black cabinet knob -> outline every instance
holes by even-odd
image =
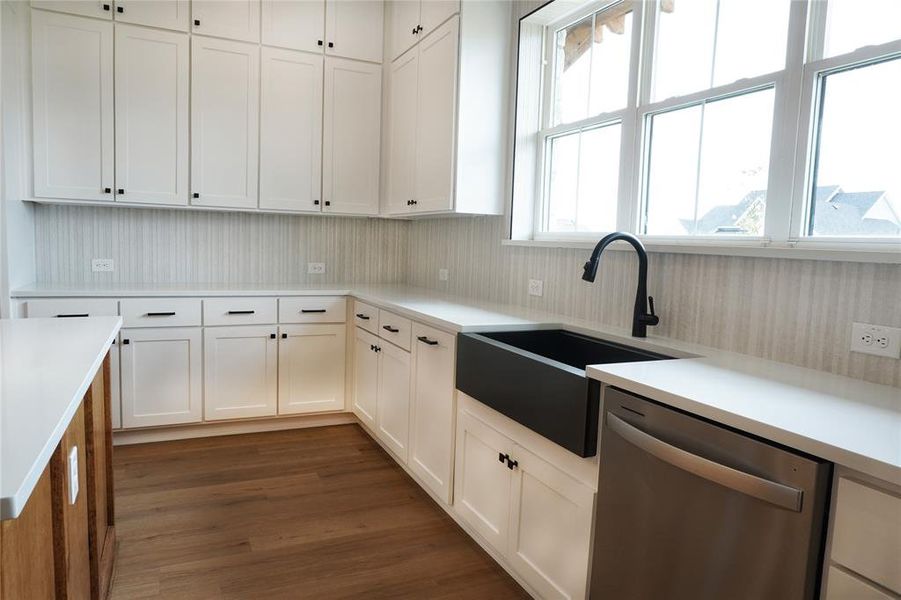
[[[124,194],[125,192],[126,191],[122,188],[118,188],[116,193],[119,194]]]
[[[194,26],[200,26],[200,21],[199,19],[195,19],[194,22]]]
[[[195,199],[200,197],[200,194],[195,192],[195,193],[192,194],[192,197],[195,198]]]
[[[127,339],[123,339],[122,342],[123,345],[128,345],[130,344],[130,340],[126,338]]]
[[[498,458],[499,462],[504,463],[509,458],[509,454],[499,452],[498,454]]]
[[[313,203],[315,205],[320,205],[320,201],[318,200],[314,200]]]
[[[506,462],[507,462],[507,466],[511,471],[515,469],[518,465],[518,461],[514,460],[508,458]]]
[[[324,204],[326,206],[330,206],[330,201],[325,201]]]
[[[329,48],[333,48],[334,47],[334,43],[332,42],[328,42],[328,46]]]
[[[271,333],[270,335],[270,339],[276,339],[277,337],[278,336],[274,333]]]
[[[103,190],[103,192],[108,194],[112,191],[110,187],[105,187]]]
[[[282,333],[281,336],[282,339],[287,339],[288,336],[287,333]]]
[[[323,46],[323,40],[317,40],[317,45],[319,46]]]
[[[103,4],[102,7],[104,11],[110,11],[111,7],[110,4]]]
[[[122,13],[124,13],[124,7],[120,6],[117,6],[116,9],[117,12],[121,14]]]

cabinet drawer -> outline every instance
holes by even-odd
[[[894,600],[893,597],[858,578],[834,567],[830,567],[828,573],[828,580],[827,589],[824,595],[824,600]]]
[[[118,316],[118,301],[111,299],[38,299],[26,301],[27,318],[43,318],[89,316]]]
[[[193,298],[154,298],[150,299],[125,299],[121,301],[120,306],[123,319],[123,327],[184,327],[201,325],[201,300]]]
[[[897,593],[901,593],[901,573],[897,561],[901,553],[901,497],[840,477],[836,491],[837,501],[832,542],[831,559],[868,579]]]
[[[354,321],[356,325],[374,334],[378,334],[379,309],[359,301],[354,301]]]
[[[240,298],[226,298],[204,299],[203,304],[203,325],[208,326],[217,326],[263,324],[273,324],[277,322],[277,300],[273,298]]]
[[[279,322],[284,323],[344,323],[346,319],[346,302],[344,297],[314,297],[300,297],[280,298],[279,303]]]
[[[379,310],[378,326],[379,325],[378,335],[382,338],[406,350],[410,350],[411,338],[411,321],[387,311],[383,310]]]

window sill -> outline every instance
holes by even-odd
[[[807,241],[780,243],[756,240],[724,242],[720,241],[680,240],[664,240],[642,237],[642,242],[650,253],[675,253],[789,259],[901,264],[901,243],[873,243],[823,242]],[[601,235],[592,240],[583,238],[573,239],[517,240],[503,239],[501,245],[520,247],[593,249]],[[626,244],[615,243],[610,248],[616,250],[632,250]]]

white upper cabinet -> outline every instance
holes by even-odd
[[[187,35],[128,25],[117,25],[115,33],[116,52],[115,67],[116,92],[115,105],[116,135],[116,201],[185,205],[188,201],[188,167],[189,40]]]
[[[79,1],[67,0],[31,0],[31,7],[63,12],[78,15],[107,19],[112,19],[113,5],[113,0],[83,0]]]
[[[511,3],[497,0],[463,2],[458,13],[446,18],[458,6],[454,2],[423,6],[430,23],[445,20],[428,32],[423,25],[420,38],[415,46],[392,63],[390,72],[389,147],[386,165],[388,176],[388,197],[386,212],[390,214],[502,214],[506,168],[507,125],[509,74],[508,53]],[[393,7],[409,8],[406,2]],[[415,101],[411,90],[415,80]]]
[[[322,97],[323,57],[320,55],[263,47],[262,54],[260,156],[260,207],[268,209],[302,211],[320,211],[320,183],[322,140]]]
[[[453,173],[454,167],[457,66],[459,19],[453,19],[419,43],[419,72],[417,118],[416,161],[414,187],[414,212],[432,212],[453,209]]]
[[[420,20],[420,0],[393,0],[389,6],[390,21],[390,57],[392,61],[414,45],[418,39],[418,27]]]
[[[326,57],[323,153],[323,211],[333,213],[376,215],[379,211],[380,139],[382,65]]]
[[[302,324],[281,326],[279,339],[278,402],[278,413],[282,415],[344,410],[345,364],[345,345],[346,333],[344,324]]]
[[[387,200],[387,211],[393,215],[409,211],[414,197],[413,185],[415,176],[416,158],[416,131],[418,92],[418,77],[419,57],[418,52],[411,52],[394,61],[390,66],[389,130],[388,141],[389,164]]]
[[[204,416],[206,420],[213,420],[269,416],[277,414],[277,403],[278,343],[275,325],[251,325],[228,327],[204,327]]]
[[[93,200],[113,200],[113,23],[98,20],[41,11],[32,11],[32,32],[34,191],[36,197]]]
[[[190,31],[190,0],[115,0],[115,21],[182,31]]]
[[[260,0],[192,0],[192,29],[194,33],[250,42],[260,42]]]
[[[257,207],[259,97],[259,46],[196,36],[192,40],[192,205],[231,207]]]
[[[321,52],[324,46],[325,0],[262,0],[262,44],[310,52]]]
[[[384,5],[381,0],[328,0],[326,5],[325,52],[329,55],[373,62],[382,62],[383,40]]]
[[[417,34],[419,38],[424,38],[455,14],[460,11],[460,0],[422,0],[420,7],[419,33]]]

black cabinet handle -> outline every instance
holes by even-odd
[[[334,43],[332,42],[328,42],[328,46],[329,48],[333,48],[334,47]]]
[[[195,199],[200,197],[200,194],[195,192],[195,193],[192,194],[192,197],[195,198]]]
[[[282,333],[281,336],[282,339],[287,339],[288,336],[287,333]]]
[[[195,19],[194,22],[194,26],[200,26],[200,21],[199,19]]]
[[[400,330],[389,325],[384,325],[382,328],[387,331],[391,333],[398,333],[399,331]]]
[[[381,348],[379,346],[370,344],[370,350],[374,352],[380,352],[381,350]]]
[[[316,313],[325,313],[328,311],[325,309],[301,309],[301,313],[303,314]]]
[[[128,345],[130,344],[130,340],[126,338],[127,339],[123,339],[122,342],[123,345]]]
[[[515,469],[518,465],[518,461],[507,458],[507,466],[511,471]]]
[[[124,7],[120,6],[117,6],[116,9],[117,12],[121,14],[122,13],[124,13]]]
[[[175,316],[177,312],[171,311],[169,312],[149,312],[144,316],[151,317],[164,317]]]
[[[369,316],[362,313],[357,313],[355,316],[360,319],[363,320],[370,320],[370,318]]]
[[[436,340],[430,340],[428,337],[424,336],[418,336],[417,339],[421,342],[431,346],[437,345],[440,343]]]
[[[276,339],[277,337],[276,333],[271,333],[269,337],[271,338],[269,339]]]
[[[320,201],[318,200],[314,200],[313,203],[315,205],[319,205],[320,203]]]
[[[230,310],[226,312],[229,315],[243,315],[254,314],[256,310]]]
[[[331,205],[330,201],[326,200],[324,203],[325,206],[329,206]]]
[[[73,313],[71,314],[57,314],[56,317],[59,318],[64,318],[83,317],[87,317],[90,315],[87,313]]]
[[[421,33],[423,31],[423,27],[421,25],[417,25],[416,31],[417,33]]]
[[[112,190],[110,187],[106,187],[103,189],[103,193],[107,193],[108,194],[112,192]]]
[[[505,462],[509,459],[509,455],[508,454],[499,452],[498,454],[498,458],[499,462],[503,463]]]
[[[418,28],[414,27],[411,32],[413,35],[417,34],[417,29]]]
[[[117,190],[117,194],[124,194],[125,192],[126,191],[122,188],[118,188]]]
[[[319,46],[323,46],[323,40],[317,40],[317,45]]]
[[[381,347],[376,345],[374,349],[376,353],[381,352]]]
[[[111,7],[110,4],[103,4],[102,7],[104,11],[110,11]]]

